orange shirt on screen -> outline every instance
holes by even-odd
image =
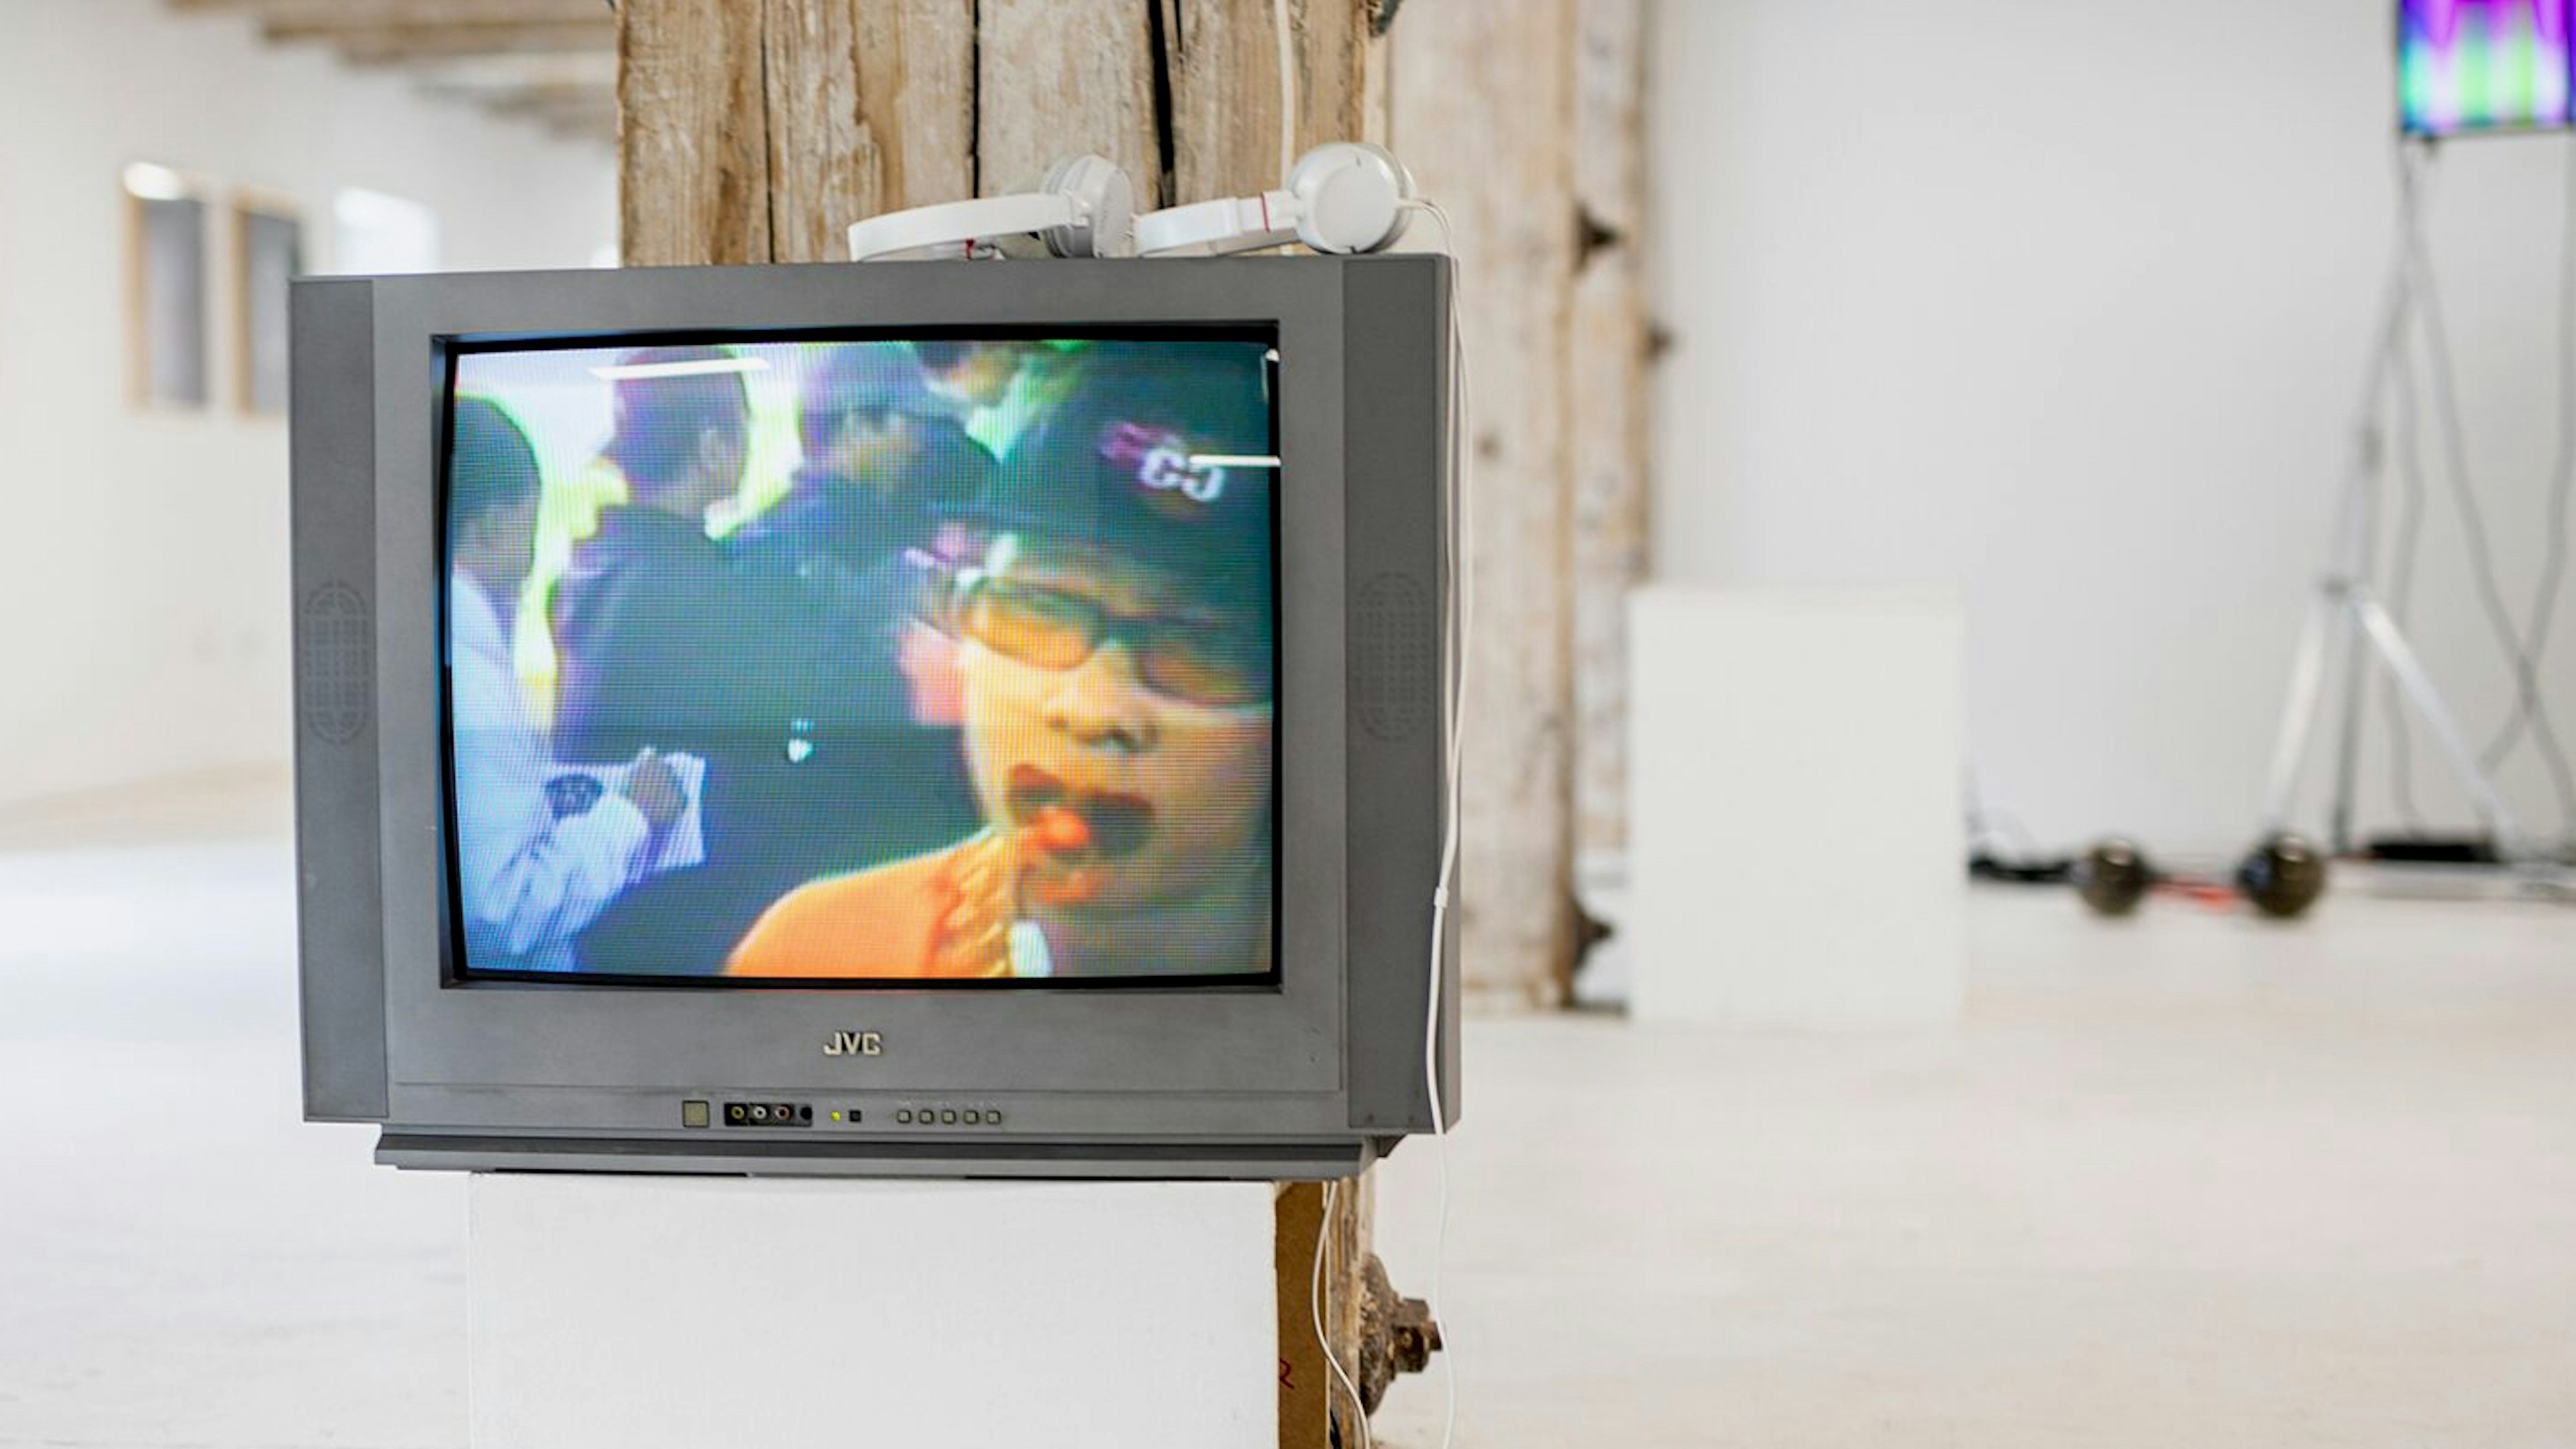
[[[1015,907],[1013,850],[1003,833],[989,829],[938,852],[809,883],[769,907],[737,946],[726,967],[727,975],[747,977],[860,977],[901,979],[1005,977],[1011,973],[1011,931]]]

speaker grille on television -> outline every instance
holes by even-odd
[[[299,649],[302,720],[307,731],[327,742],[346,745],[364,732],[370,720],[374,685],[371,615],[366,601],[353,587],[332,582],[319,587],[306,597],[301,610]]]
[[[1439,664],[1430,590],[1421,579],[1411,574],[1388,572],[1371,577],[1358,592],[1353,623],[1355,703],[1363,729],[1374,738],[1390,741],[1409,740],[1431,724],[1437,711]]]

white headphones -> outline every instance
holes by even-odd
[[[909,209],[859,221],[847,229],[852,261],[993,256],[1044,251],[1058,257],[1133,255],[1134,245],[1134,191],[1132,181],[1116,164],[1094,153],[1055,159],[1036,190]]]
[[[1337,142],[1315,147],[1297,160],[1282,190],[1155,210],[1135,220],[1135,242],[1138,255],[1216,255],[1300,243],[1317,252],[1337,255],[1381,251],[1401,237],[1411,216],[1405,204],[1414,198],[1414,178],[1396,157],[1382,147],[1369,143]]]
[[[1403,236],[1415,195],[1413,176],[1389,151],[1370,143],[1335,142],[1316,147],[1298,159],[1281,190],[1172,207],[1135,216],[1133,183],[1116,164],[1094,153],[1065,157],[1052,163],[1038,188],[1000,196],[913,208],[857,222],[847,229],[852,261],[1052,254],[1059,257],[1219,255],[1299,243],[1319,253],[1342,255],[1381,251]]]

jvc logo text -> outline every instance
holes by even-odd
[[[877,1056],[882,1054],[881,1035],[876,1032],[835,1031],[823,1049],[826,1056]]]

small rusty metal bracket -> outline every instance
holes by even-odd
[[[1425,1372],[1432,1355],[1443,1349],[1441,1332],[1424,1299],[1403,1297],[1394,1289],[1381,1259],[1372,1253],[1363,1269],[1358,1385],[1365,1410],[1374,1413],[1391,1383],[1399,1374]]]

